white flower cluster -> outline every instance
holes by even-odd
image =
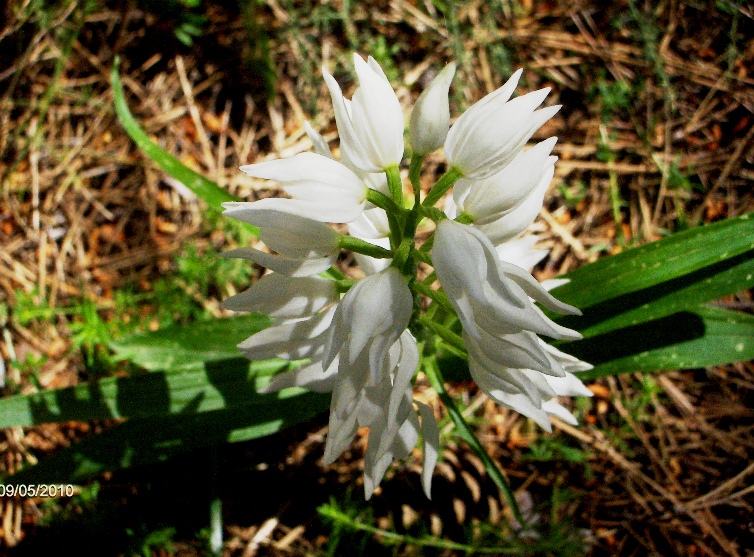
[[[404,153],[404,115],[397,97],[376,60],[354,57],[359,86],[348,101],[328,71],[323,71],[332,99],[340,140],[340,163],[333,158],[326,141],[307,124],[307,131],[317,152],[240,167],[250,176],[278,181],[290,198],[270,198],[250,203],[225,203],[226,215],[258,226],[261,239],[276,255],[245,247],[226,255],[248,259],[273,271],[246,291],[225,301],[224,308],[240,311],[259,311],[273,318],[274,324],[238,345],[249,359],[306,359],[309,363],[273,378],[266,391],[296,386],[333,394],[324,463],[332,463],[349,445],[360,427],[370,428],[364,475],[366,497],[370,498],[391,462],[409,455],[421,434],[424,442],[423,488],[429,497],[431,475],[439,452],[439,437],[432,409],[413,398],[411,381],[422,357],[408,326],[418,326],[419,292],[412,288],[416,264],[421,258],[412,241],[418,219],[429,217],[437,222],[430,263],[460,322],[473,380],[494,400],[531,418],[550,431],[549,414],[576,424],[556,396],[592,395],[573,373],[592,367],[546,344],[538,335],[556,339],[578,339],[580,335],[551,321],[533,301],[556,313],[576,314],[580,311],[553,298],[528,272],[547,252],[532,249],[536,236],[518,238],[535,219],[554,173],[553,137],[525,151],[523,147],[538,128],[558,111],[559,106],[537,109],[548,94],[547,88],[510,100],[522,72],[518,70],[505,85],[469,108],[450,128],[448,92],[456,67],[450,63],[419,98],[410,117],[409,136],[417,160],[443,146],[450,169],[423,201],[404,210],[398,168]],[[339,282],[318,276],[333,265],[342,248],[352,249],[367,277],[351,286],[342,298]],[[453,197],[446,199],[445,214],[431,207],[453,185]],[[326,223],[348,223],[350,236],[340,235]]]

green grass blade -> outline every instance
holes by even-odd
[[[122,85],[119,74],[120,61],[117,56],[111,72],[111,82],[113,89],[115,110],[119,120],[130,137],[147,156],[161,167],[164,171],[187,187],[211,207],[222,211],[221,204],[225,202],[239,201],[239,199],[218,186],[216,183],[193,171],[153,142],[139,125],[131,113],[126,102]],[[248,225],[256,235],[257,229]]]

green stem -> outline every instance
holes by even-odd
[[[352,279],[343,279],[335,281],[337,289],[339,293],[344,293],[348,291],[351,287],[355,285],[357,281]]]
[[[515,547],[480,547],[467,545],[440,538],[430,537],[418,538],[379,528],[353,518],[347,514],[331,506],[323,506],[317,509],[319,514],[345,526],[353,530],[367,532],[380,538],[382,543],[395,545],[400,544],[410,544],[422,547],[431,547],[456,551],[472,554],[523,555],[526,549]]]
[[[420,187],[420,178],[421,168],[424,158],[422,155],[414,154],[411,159],[409,170],[409,177],[414,193],[414,202],[415,206],[419,206],[421,202],[420,197],[421,192]]]
[[[339,240],[339,247],[345,249],[379,259],[382,258],[392,258],[393,254],[391,251],[356,237],[343,235]]]
[[[367,193],[367,200],[376,206],[385,210],[389,223],[391,233],[390,238],[390,244],[392,249],[396,249],[401,244],[403,227],[398,218],[403,218],[407,211],[403,208],[394,202],[391,198],[376,190],[369,189]]]
[[[392,200],[399,206],[402,206],[403,202],[403,190],[402,181],[400,175],[400,170],[396,164],[385,169],[389,189]]]
[[[425,355],[423,359],[425,372],[432,386],[445,406],[452,419],[459,431],[460,435],[469,445],[485,466],[487,472],[500,490],[504,498],[511,508],[515,519],[520,525],[524,526],[525,521],[516,501],[514,493],[503,473],[484,448],[473,432],[460,411],[457,407],[445,388],[444,381],[436,359],[434,355]]]
[[[423,206],[427,207],[431,207],[452,187],[455,182],[463,176],[463,174],[457,167],[451,167],[437,182],[430,191],[423,203]]]
[[[432,265],[432,260],[429,254],[422,252],[418,250],[413,250],[412,254],[414,258],[428,265]]]
[[[460,351],[463,355],[467,355],[466,348],[461,336],[457,335],[446,327],[424,316],[417,320],[420,324],[431,330],[447,343]]]
[[[454,311],[451,303],[446,294],[441,291],[432,289],[427,285],[420,282],[416,282],[415,285],[416,290],[421,294],[433,300],[446,309]]]

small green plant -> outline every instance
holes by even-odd
[[[558,184],[558,190],[562,196],[565,203],[568,207],[574,208],[586,198],[587,192],[587,188],[583,182],[576,182],[572,184],[562,183]]]
[[[526,460],[546,462],[551,461],[563,461],[573,463],[582,464],[588,469],[588,453],[579,448],[569,446],[558,439],[551,436],[542,436],[538,441],[530,446],[530,453],[523,456]]]

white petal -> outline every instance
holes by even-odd
[[[479,339],[470,336],[464,330],[463,339],[469,353],[469,357],[473,358],[489,370],[502,366],[509,368],[522,368],[535,370],[550,375],[562,376],[564,372],[557,362],[551,362],[535,334],[525,331],[519,333],[494,337],[482,330]]]
[[[382,77],[383,80],[389,85],[390,85],[389,81],[383,70],[377,61],[370,55],[367,60],[367,64],[370,69],[376,74]],[[359,56],[355,54],[354,56]]]
[[[501,261],[516,265],[530,272],[538,263],[548,255],[549,250],[535,250],[533,247],[539,239],[537,235],[532,234],[515,240],[508,241],[496,246],[496,251]],[[540,283],[544,287],[544,283]]]
[[[224,215],[246,222],[255,218],[256,213],[273,213],[291,215],[322,222],[345,223],[353,221],[363,212],[364,200],[359,201],[348,197],[339,196],[333,199],[309,201],[294,199],[267,198],[254,202],[234,202],[222,203],[226,210]]]
[[[358,54],[354,54],[354,62],[360,85],[352,99],[352,118],[353,128],[373,166],[381,170],[400,163],[403,156],[403,140],[404,122],[402,109],[395,93],[382,74],[375,72]],[[369,167],[363,170],[370,171]]]
[[[330,268],[337,259],[337,253],[323,257],[316,257],[296,258],[270,254],[251,248],[240,248],[221,254],[225,257],[232,258],[240,258],[250,260],[274,272],[293,277],[302,277],[315,275],[323,272]]]
[[[499,171],[513,160],[523,146],[538,128],[558,111],[560,107],[548,107],[535,112],[534,110],[547,96],[549,89],[536,91],[508,101],[520,74],[518,73],[502,88],[473,106],[462,115],[450,130],[445,145],[446,157],[450,164],[460,169],[467,178],[476,179],[484,179]]]
[[[487,224],[511,211],[521,204],[536,189],[544,174],[554,162],[548,157],[558,138],[553,137],[540,143],[528,150],[520,152],[513,160],[500,171],[485,179],[473,181],[468,195],[464,201],[463,210],[473,216],[476,224]]]
[[[360,178],[344,165],[330,158],[315,153],[305,152],[290,158],[274,160],[240,167],[242,171],[251,176],[280,182],[289,194],[300,199],[312,201],[320,199],[322,195],[332,195],[336,193],[350,198],[363,200],[366,195],[366,188]]]
[[[450,63],[439,73],[428,87],[422,93],[415,103],[411,116],[409,127],[409,137],[414,152],[421,155],[426,155],[440,148],[443,144],[447,135],[450,120],[448,94],[450,85],[454,75],[456,67],[455,63]]]
[[[553,416],[554,416],[571,425],[577,426],[578,422],[574,416],[564,407],[554,399],[542,404],[542,410]]]
[[[424,491],[427,497],[431,500],[431,486],[432,474],[439,456],[439,449],[440,445],[439,432],[434,414],[431,408],[426,404],[416,401],[418,407],[421,415],[421,422],[422,434],[424,441],[424,457],[422,475],[422,483]]]
[[[540,339],[542,346],[551,358],[556,359],[561,366],[567,371],[572,373],[591,370],[593,367],[590,363],[584,362],[573,356],[565,353],[546,343]],[[584,395],[588,397],[592,395]]]
[[[324,137],[315,130],[314,130],[309,121],[305,121],[304,124],[305,131],[307,135],[312,142],[314,150],[318,154],[329,158],[333,158],[331,151]]]
[[[560,378],[554,377],[544,377],[558,396],[566,396],[570,397],[577,396],[585,396],[590,397],[594,395],[573,373],[566,373],[565,377]]]
[[[257,389],[258,393],[268,393],[277,392],[290,387],[299,387],[307,389],[314,392],[323,393],[333,391],[336,376],[337,366],[332,366],[327,372],[323,371],[321,362],[308,364],[296,369],[279,374],[273,377],[267,386]]]
[[[525,291],[527,295],[534,299],[548,309],[561,314],[581,315],[583,313],[579,309],[558,300],[551,295],[526,271],[515,265],[500,261],[500,266],[501,270],[505,276],[513,281],[517,284]]]
[[[237,311],[256,311],[272,317],[292,318],[307,317],[315,314],[328,305],[337,301],[338,293],[333,281],[318,277],[291,278],[277,273],[273,273],[265,276],[247,290],[225,300],[221,305],[226,309]]]
[[[548,291],[554,290],[554,289],[559,287],[570,282],[570,279],[564,278],[557,278],[545,280],[540,283],[543,288]]]
[[[502,405],[507,407],[527,417],[532,419],[543,429],[548,432],[552,432],[552,426],[548,414],[540,407],[534,405],[530,399],[524,394],[512,394],[501,391],[490,391],[488,395]]]
[[[332,307],[308,319],[288,320],[262,330],[256,333],[236,346],[251,359],[264,360],[264,359],[279,358],[289,360],[297,360],[305,358],[315,359],[317,353],[321,352],[326,339],[325,333],[331,324],[335,309]]]
[[[543,176],[537,187],[524,202],[520,204],[517,208],[493,222],[479,227],[490,239],[495,244],[499,244],[507,241],[521,234],[534,222],[542,207],[544,198],[554,174],[554,166],[550,166]]]
[[[348,225],[350,235],[358,238],[368,240],[386,238],[390,236],[390,228],[386,212],[380,208],[374,208],[363,212],[361,216]]]
[[[324,359],[325,365],[329,365],[337,353],[345,347],[349,355],[345,363],[350,365],[367,347],[370,353],[369,369],[375,374],[381,369],[388,350],[406,328],[413,309],[413,299],[405,279],[396,268],[390,267],[384,271],[361,280],[346,293],[337,309],[331,330],[331,337],[325,350]],[[342,357],[341,365],[345,364]]]
[[[445,152],[448,159],[453,158],[457,150],[469,141],[478,123],[485,119],[489,113],[503,106],[510,98],[515,90],[523,70],[519,68],[504,85],[486,96],[466,110],[457,120],[448,133],[445,145]]]
[[[331,96],[340,140],[341,158],[346,159],[355,166],[367,172],[381,172],[382,168],[373,164],[367,155],[358,136],[355,131],[347,105],[337,81],[323,68],[323,75]]]
[[[389,258],[375,258],[354,252],[354,257],[360,268],[361,268],[365,275],[374,275],[384,270],[390,266],[393,260]],[[387,242],[387,243],[389,247],[389,242]]]

